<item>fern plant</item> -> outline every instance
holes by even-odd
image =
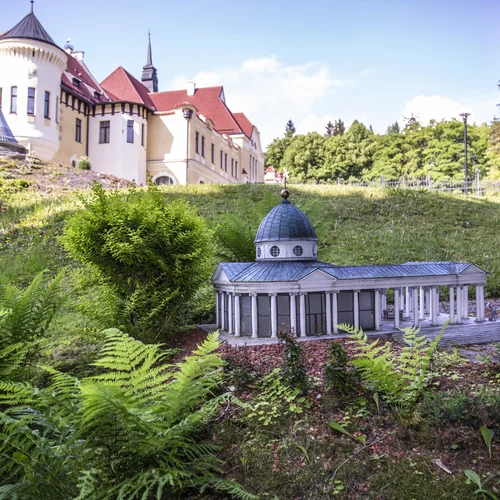
[[[438,336],[430,342],[425,336],[419,336],[419,328],[409,327],[402,330],[404,346],[400,353],[391,349],[391,341],[380,345],[380,338],[371,343],[361,329],[358,331],[349,325],[343,324],[338,327],[350,334],[350,344],[354,352],[353,364],[357,367],[362,378],[368,384],[403,418],[408,418],[412,417],[417,403],[424,390],[428,388],[433,377],[431,369],[431,364],[439,342],[446,326],[445,325]]]
[[[235,401],[231,394],[218,392],[222,375],[222,360],[214,351],[220,346],[216,334],[210,335],[193,354],[177,365],[166,365],[162,362],[168,352],[162,351],[159,345],[146,345],[114,329],[105,332],[106,340],[101,356],[95,364],[103,373],[81,380],[48,368],[52,381],[52,385],[39,391],[27,385],[0,383],[0,389],[11,406],[0,414],[0,424],[6,437],[0,448],[0,498],[62,498],[99,499],[172,498],[194,488],[200,490],[211,488],[229,493],[233,498],[254,499],[236,483],[219,479],[220,461],[216,456],[217,446],[204,442],[207,423],[217,414],[221,403]]]
[[[43,337],[62,302],[61,283],[65,273],[61,271],[54,279],[49,277],[46,270],[38,273],[27,288],[23,290],[12,284],[6,284],[0,288],[0,309],[5,311],[4,317],[0,318],[1,337],[6,343],[19,342],[28,343]]]

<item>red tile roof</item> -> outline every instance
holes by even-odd
[[[105,79],[101,84],[101,85],[115,100],[141,104],[145,105],[151,109],[155,108],[154,104],[149,95],[149,90],[145,86],[129,73],[121,66],[120,66]]]
[[[233,113],[234,118],[235,118],[244,134],[249,138],[251,138],[254,126],[246,116],[244,113],[240,112],[241,113]]]
[[[187,90],[181,90],[153,93],[149,94],[157,110],[161,112],[172,110],[186,104],[190,104],[196,108],[201,114],[212,121],[216,131],[222,134],[242,134],[241,128],[237,121],[222,99],[221,97],[223,90],[222,86],[195,89],[194,96],[187,96]]]
[[[92,77],[84,65],[72,55],[68,54],[68,60],[66,72],[62,76],[61,83],[72,93],[82,98],[88,102],[95,104],[109,101],[104,94],[103,96],[103,90]],[[81,83],[79,87],[73,86],[73,77],[77,78]],[[93,92],[97,92],[102,96],[101,99],[96,99]]]

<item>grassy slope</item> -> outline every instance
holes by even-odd
[[[290,200],[303,209],[316,227],[320,241],[319,259],[341,265],[397,263],[413,260],[454,260],[474,263],[490,272],[487,294],[500,295],[500,230],[500,202],[490,199],[466,199],[462,196],[446,195],[416,191],[388,191],[330,186],[293,186]],[[75,194],[66,194],[52,198],[38,195],[30,189],[6,199],[7,211],[0,214],[0,267],[10,279],[29,280],[36,271],[47,267],[55,269],[68,262],[57,241],[57,237],[63,229],[64,217],[79,204]],[[262,213],[280,200],[278,188],[260,185],[232,186],[205,185],[169,188],[164,191],[167,197],[181,197],[187,199],[213,227],[220,221],[220,215],[228,213],[257,228]]]

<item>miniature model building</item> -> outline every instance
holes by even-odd
[[[84,61],[84,52],[75,50],[68,39],[63,49],[54,41],[34,14],[32,2],[31,12],[10,30],[0,22],[0,108],[15,139],[43,161],[75,166],[83,155],[89,157],[92,169],[144,184],[150,179],[159,184],[226,183],[248,183],[262,182],[264,178],[264,159],[258,130],[244,113],[233,113],[227,106],[223,87],[196,88],[195,82],[189,82],[185,89],[159,92],[158,75],[152,59],[151,37],[148,44],[146,64],[142,69],[141,82],[120,66],[99,84]]]
[[[484,321],[484,286],[486,282],[486,272],[472,264],[449,262],[409,262],[397,265],[339,266],[317,261],[317,238],[314,228],[306,215],[288,200],[289,190],[283,189],[281,203],[272,209],[262,221],[255,237],[256,262],[219,263],[212,280],[216,293],[216,306],[217,326],[223,331],[236,336],[259,337],[276,337],[278,329],[285,328],[303,337],[337,333],[337,324],[347,323],[366,330],[380,330],[383,322],[390,321],[397,329],[403,319],[417,326],[424,321],[437,326],[440,312],[439,290],[446,286],[449,291],[450,320],[454,323],[461,323],[468,315],[468,286],[476,286],[476,322]],[[387,304],[387,290],[393,290],[394,306]]]

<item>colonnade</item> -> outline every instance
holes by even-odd
[[[438,317],[440,313],[439,285],[430,286],[412,286],[401,288],[392,288],[394,295],[394,327],[399,328],[402,320],[409,321],[416,327],[427,318],[432,325],[438,325]],[[258,320],[257,293],[243,294],[230,292],[216,291],[216,321],[219,328],[237,337],[241,336],[241,309],[240,296],[250,296],[251,338],[258,338]],[[290,292],[289,297],[289,327],[303,338],[312,332],[307,332],[306,303],[307,292]],[[449,287],[450,321],[457,324],[468,318],[468,284]],[[326,332],[321,332],[329,335],[338,333],[339,314],[338,301],[339,291],[314,291],[313,293],[324,293],[325,298]],[[373,289],[374,295],[374,331],[380,331],[384,313],[387,309],[387,288]],[[276,338],[279,329],[278,320],[277,293],[259,294],[268,295],[270,299],[270,330],[271,338]],[[476,322],[484,322],[484,286],[476,284]],[[360,290],[349,290],[353,295],[353,325],[356,329],[360,329],[360,313],[359,296]]]

